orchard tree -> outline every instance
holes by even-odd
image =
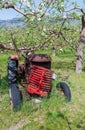
[[[2,4],[1,8],[5,8],[7,9],[11,8],[13,9],[24,16],[28,21],[29,22],[30,20],[33,21],[36,19],[38,23],[41,22],[42,18],[45,22],[47,20],[48,24],[49,22],[49,18],[51,21],[54,20],[54,22],[58,23],[58,24],[57,28],[53,27],[54,28],[49,28],[48,26],[48,29],[43,27],[40,29],[45,31],[43,31],[43,34],[47,36],[46,37],[44,41],[41,43],[36,45],[35,48],[43,47],[45,44],[50,43],[53,45],[53,49],[56,49],[57,47],[57,39],[60,38],[64,40],[66,44],[65,46],[67,45],[73,49],[75,48],[76,52],[77,52],[76,57],[77,57],[76,64],[76,72],[79,73],[82,71],[83,55],[83,46],[85,42],[85,14],[84,10],[77,5],[76,2],[74,2],[70,3],[69,0],[42,0],[36,4],[36,1],[38,0],[15,0],[4,0],[2,1],[1,2]],[[69,20],[66,20],[71,18],[75,19],[80,18],[81,18],[81,25],[82,23],[81,33],[79,38],[78,41],[74,40],[77,42],[74,46],[73,40],[77,38],[75,37],[71,39],[71,36],[73,32],[73,35],[75,31],[74,29],[70,36],[70,38],[68,35],[69,31],[73,29],[69,27],[67,29],[66,22]],[[67,36],[65,36],[66,30],[67,32]],[[60,20],[62,20],[62,22],[57,22]],[[51,27],[50,23],[49,26]],[[53,44],[54,42],[55,44],[55,45]],[[16,49],[16,44],[15,47]],[[33,49],[34,51],[34,48]]]
[[[83,55],[83,47],[85,43],[85,14],[83,14],[81,19],[82,27],[80,37],[79,42],[77,46],[77,54],[76,67],[76,72],[78,73],[82,72],[82,65],[84,60]]]

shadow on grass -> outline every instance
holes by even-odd
[[[0,93],[3,93],[1,94],[8,92],[8,87],[7,76],[3,77],[0,79]]]
[[[59,118],[59,117],[63,119],[67,122],[69,130],[71,130],[70,123],[68,120],[67,116],[66,118],[65,115],[63,113],[59,112],[58,113],[57,117]]]
[[[77,125],[77,128],[80,129],[85,130],[85,116],[83,120],[83,117],[81,121],[80,119],[80,121]]]
[[[59,127],[61,127],[61,129],[64,128],[65,126],[68,127],[68,130],[72,130],[70,125],[72,124],[69,122],[68,118],[66,117],[65,114],[63,114],[62,112],[58,111],[54,113],[54,112],[48,112],[47,117],[48,118],[48,121],[47,121],[47,127],[46,128],[48,128],[46,130],[48,129],[48,130],[53,130],[53,126],[54,128],[58,129],[58,125],[59,125]],[[48,124],[52,123],[51,127],[50,127],[50,125],[48,125]],[[52,129],[49,129],[49,127]],[[59,124],[57,125],[57,123]],[[56,122],[56,124],[55,123]],[[60,124],[60,125],[59,125]],[[52,127],[52,128],[51,127]]]

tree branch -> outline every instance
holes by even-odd
[[[72,49],[76,50],[76,47],[75,47],[70,44],[68,43],[70,43],[63,34],[61,31],[61,36],[65,42],[67,42]]]
[[[46,9],[42,15],[39,17],[41,18],[45,15],[50,6],[54,0],[51,0],[48,4],[47,8]]]
[[[18,8],[12,4],[9,4],[7,1],[3,6],[3,8],[9,9],[10,8],[14,9],[16,11],[26,17],[28,16],[26,15],[31,15],[36,16],[37,13],[35,12],[27,12],[25,13]]]
[[[9,47],[6,45],[4,44],[6,43],[0,43],[0,49],[9,50],[16,50],[13,48]]]
[[[13,44],[16,51],[19,56],[19,52],[15,41],[13,33],[11,31],[11,35],[12,43]]]
[[[78,7],[75,6],[75,7],[68,10],[65,10],[65,12],[69,12],[75,10],[80,10],[82,14],[85,14],[84,10],[82,8]]]
[[[8,50],[12,50],[19,51],[18,52],[18,53],[22,52],[26,53],[31,52],[37,50],[41,48],[48,42],[52,39],[53,35],[52,35],[46,39],[43,43],[38,43],[40,44],[33,46],[35,47],[28,47],[30,48],[25,47],[27,48],[21,47],[23,48],[17,48],[17,50],[16,49],[16,47],[12,48],[14,47],[10,47],[8,46],[4,43],[0,43],[0,49]],[[57,36],[58,36],[58,35],[57,34]],[[15,43],[14,42],[14,44],[15,44]]]
[[[34,11],[36,12],[28,12],[24,13],[23,11],[12,4],[10,4],[7,2],[5,2],[3,6],[3,8],[9,9],[10,8],[14,9],[16,11],[26,17],[29,15],[36,16],[37,16],[38,12]],[[47,6],[45,10],[41,16],[38,18],[42,18],[46,13],[50,6],[54,0],[50,0],[50,1]],[[39,6],[41,4],[40,2]]]

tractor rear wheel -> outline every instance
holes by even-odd
[[[19,89],[17,84],[10,84],[9,90],[10,100],[11,105],[14,110],[19,110],[21,106],[22,100],[22,95],[20,90]]]
[[[67,101],[70,101],[71,99],[71,92],[69,86],[64,82],[59,82],[56,86],[57,90],[61,93],[62,96],[65,96]]]

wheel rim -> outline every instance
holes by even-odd
[[[10,100],[11,110],[13,108],[13,104],[12,100],[11,89],[9,89],[9,94]]]

